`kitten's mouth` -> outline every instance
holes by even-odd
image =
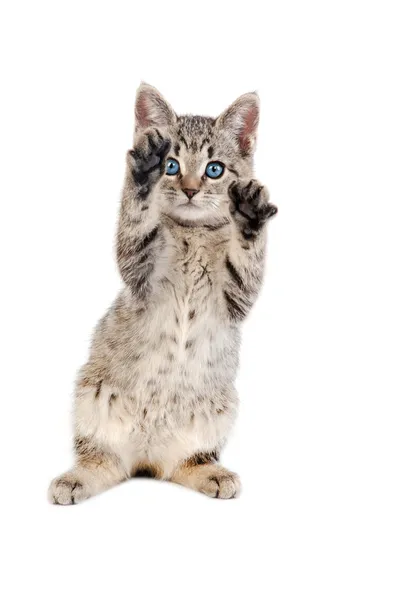
[[[199,209],[200,207],[195,202],[190,199],[186,201],[181,203],[177,206],[177,208],[181,208],[184,207],[192,209]]]

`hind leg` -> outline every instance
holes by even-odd
[[[49,490],[49,499],[51,503],[67,505],[77,503],[108,489],[128,478],[129,474],[129,436],[130,426],[124,410],[124,405],[122,396],[103,381],[94,377],[90,378],[89,366],[85,366],[78,384],[75,402],[75,465],[72,469],[56,478],[51,482]]]
[[[229,499],[234,498],[239,494],[241,487],[240,480],[237,474],[230,471],[215,461],[213,454],[198,454],[183,463],[176,469],[171,478],[171,481],[198,491],[214,498]]]
[[[93,439],[85,438],[76,438],[75,444],[76,454],[76,463],[73,469],[54,479],[51,483],[49,489],[49,499],[51,503],[66,505],[75,504],[112,487],[127,478],[127,473],[121,461],[117,455],[100,447]]]

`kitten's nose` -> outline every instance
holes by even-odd
[[[182,190],[186,195],[191,200],[195,194],[199,192],[201,185],[201,180],[196,174],[189,172],[182,178],[181,185]]]
[[[184,188],[182,191],[186,194],[189,199],[192,199],[193,196],[199,192],[199,189],[194,189]]]

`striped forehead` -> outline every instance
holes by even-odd
[[[177,156],[179,155],[181,144],[188,151],[195,152],[199,152],[206,146],[210,145],[213,135],[213,131],[215,119],[209,117],[186,115],[178,118],[177,127],[177,142],[174,149]]]

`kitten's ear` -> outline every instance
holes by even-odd
[[[146,83],[141,83],[137,91],[135,109],[135,115],[136,119],[135,126],[135,130],[141,130],[150,127],[162,127],[174,124],[176,120],[176,116],[170,105],[166,101],[156,88]]]
[[[221,114],[217,121],[217,125],[224,129],[229,130],[236,139],[242,154],[247,155],[252,154],[256,140],[256,136],[259,119],[259,98],[257,92],[243,94]]]

